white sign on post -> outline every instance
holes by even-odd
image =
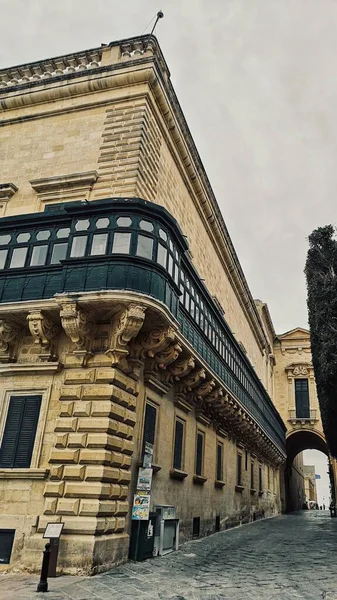
[[[47,539],[56,538],[60,538],[64,524],[65,523],[48,523],[45,530],[43,537],[44,538],[49,538]]]

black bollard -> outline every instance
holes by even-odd
[[[51,544],[47,543],[45,546],[45,550],[43,552],[43,557],[40,577],[40,581],[37,587],[37,592],[47,592],[48,590],[48,583],[47,581],[49,564],[51,548]]]

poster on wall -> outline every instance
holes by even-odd
[[[150,506],[150,494],[134,494],[134,500],[132,512],[132,520],[149,520]]]
[[[143,466],[144,468],[148,468],[152,466],[153,458],[154,446],[148,442],[145,442],[144,452],[143,459]]]
[[[150,491],[151,490],[152,478],[152,472],[153,474],[152,468],[144,468],[140,467],[138,472],[137,489],[138,490],[146,491]]]

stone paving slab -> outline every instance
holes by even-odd
[[[177,552],[140,563],[129,563],[103,574],[91,578],[65,576],[49,580],[48,600],[126,600],[130,599],[163,600],[337,600],[337,519],[331,519],[328,512],[318,511],[305,511],[257,522],[186,544]],[[0,575],[0,600],[30,600],[40,598],[36,594],[37,576],[14,575]]]

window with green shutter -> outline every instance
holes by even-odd
[[[218,481],[222,481],[223,479],[223,444],[219,442],[217,444],[217,473],[216,477]]]
[[[148,443],[154,446],[155,438],[155,430],[156,426],[157,410],[155,406],[147,402],[146,404],[145,413],[144,423],[143,438],[142,455],[144,454],[145,448],[145,443]]]
[[[175,430],[174,447],[173,468],[180,470],[183,468],[183,452],[184,430],[184,422],[177,419],[175,423]]]
[[[310,418],[309,390],[308,383],[308,379],[295,379],[295,393],[296,415],[297,418]]]
[[[196,475],[202,476],[203,468],[203,463],[204,441],[204,434],[198,430],[197,434],[196,447],[196,464],[195,471]]]
[[[28,468],[30,467],[41,403],[41,396],[12,396],[10,399],[7,417],[2,441],[0,451],[0,468]]]

